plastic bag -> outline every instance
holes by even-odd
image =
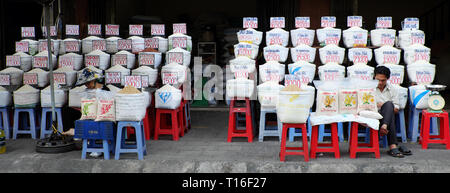
[[[372,81],[364,80],[366,81],[360,80],[357,85],[358,89],[358,113],[362,111],[369,111],[378,112],[377,103],[375,96],[376,88],[378,84],[378,80],[370,80]]]
[[[358,112],[358,89],[357,91],[356,86],[359,82],[353,79],[346,79],[343,81],[341,81],[339,89],[339,98],[338,96],[339,102],[339,113],[342,114],[357,114]]]
[[[339,93],[338,95],[339,82],[335,81],[314,81],[314,84],[318,90],[317,92],[316,107],[316,114],[319,115],[326,115],[330,116],[338,114],[339,110]]]
[[[109,91],[103,91],[99,90],[96,94],[97,104],[97,115],[95,121],[115,121],[115,106],[114,93]]]

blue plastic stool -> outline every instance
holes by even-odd
[[[294,137],[302,136],[302,132],[301,129],[297,128],[289,128],[289,141],[292,142],[294,141]],[[307,136],[310,138],[311,136],[312,127],[310,123],[310,119],[308,116],[307,125]],[[312,139],[308,139],[310,140]]]
[[[271,113],[275,113],[276,115],[276,111],[275,109],[265,110],[261,109],[260,114],[259,134],[259,141],[262,142],[263,142],[263,138],[266,136],[274,136],[279,137],[279,141],[281,142],[282,128],[282,124],[278,117],[277,118],[277,126],[266,126],[266,114]]]
[[[419,119],[422,112],[422,110],[421,109],[417,109],[411,106],[410,108],[409,115],[409,125],[408,129],[409,139],[410,137],[412,142],[417,142],[418,139],[420,135],[419,128]],[[438,127],[437,124],[437,118],[433,117],[432,120],[431,122],[430,120],[430,134],[434,135],[438,135],[438,129],[434,129]]]
[[[327,137],[325,136],[331,137],[331,131],[329,129],[325,129],[325,125],[320,125],[319,128],[319,142],[323,142],[323,137]],[[344,141],[343,128],[343,124],[342,122],[338,122],[338,133],[339,141],[342,142]]]
[[[191,128],[191,118],[190,105],[188,101],[185,105],[185,115],[187,127],[188,127],[190,131]]]
[[[40,138],[42,139],[46,136],[44,135],[50,134],[54,131],[53,130],[51,127],[51,118],[52,108],[42,108],[41,129]],[[57,127],[58,131],[62,133],[63,131],[62,111],[61,109],[62,108],[55,108],[55,112],[57,119]],[[47,114],[50,113],[50,116],[47,117]]]
[[[145,140],[143,123],[142,121],[138,122],[134,122],[120,121],[117,126],[117,136],[116,140],[115,159],[119,160],[121,152],[122,153],[137,153],[138,155],[138,159],[142,161],[144,157],[147,153]],[[136,145],[132,145],[128,144],[125,143],[125,135],[126,127],[131,127],[135,128],[136,140]]]
[[[380,141],[379,146],[380,144],[380,147],[384,148],[388,146],[387,136],[385,135],[386,136],[381,136],[379,137]],[[365,136],[365,143],[369,143],[370,139],[370,129],[372,129],[367,127],[366,129]],[[398,137],[398,132],[397,135]]]
[[[3,129],[5,134],[6,139],[9,139],[10,137],[10,127],[9,112],[9,108],[7,107],[3,107],[1,108],[0,109],[0,114],[1,112],[0,121],[0,129]]]
[[[402,141],[402,143],[406,143],[407,141],[407,135],[406,131],[405,118],[404,109],[400,109],[398,113],[397,115],[396,113],[396,121],[397,137],[401,137]]]
[[[16,108],[14,112],[14,120],[13,133],[13,137],[14,141],[17,137],[17,134],[31,134],[32,138],[36,140],[36,130],[38,130],[38,128],[36,124],[36,118],[35,109],[33,108]],[[20,117],[22,121],[22,126],[23,130],[19,130],[19,117],[20,113],[28,113],[28,118],[29,122],[26,121],[26,116],[24,116]]]
[[[89,152],[102,152],[105,160],[110,160],[110,152],[114,153],[114,144],[115,146],[114,135],[115,127],[113,122],[98,122],[91,120],[76,120],[75,123],[75,134],[74,138],[79,138],[83,140],[82,153],[82,159],[86,159],[86,154]],[[102,140],[102,144],[96,144],[97,140]]]

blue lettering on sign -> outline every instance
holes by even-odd
[[[169,100],[167,99],[170,99],[172,94],[168,92],[162,92],[164,93],[160,93],[159,96],[161,100],[165,103]]]

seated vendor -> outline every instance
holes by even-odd
[[[396,126],[395,121],[395,115],[399,110],[399,100],[397,94],[397,90],[389,83],[387,81],[390,77],[390,69],[384,66],[379,66],[375,68],[375,79],[379,81],[376,89],[375,96],[379,112],[383,117],[380,121],[380,125],[379,134],[382,136],[387,135],[388,142],[389,148],[388,154],[392,156],[401,158],[405,155],[412,155],[411,151],[404,146],[398,145],[397,136]]]

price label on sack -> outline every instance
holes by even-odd
[[[121,73],[119,72],[106,72],[105,75],[105,80],[106,84],[121,84]]]
[[[142,52],[140,53],[139,54],[139,64],[142,66],[149,66],[154,67],[155,63],[155,55],[150,53]]]
[[[347,19],[347,27],[362,27],[362,16],[348,16]]]
[[[165,25],[163,24],[151,24],[151,35],[154,36],[164,36],[165,34]]]
[[[329,27],[334,28],[336,25],[336,17],[332,16],[324,16],[322,17],[321,18],[321,26],[322,28]]]
[[[264,82],[269,81],[273,81],[280,82],[281,79],[280,74],[278,69],[266,69],[264,70],[265,76],[262,76]],[[281,73],[284,74],[284,73],[285,72]]]
[[[35,28],[33,27],[21,27],[21,34],[22,38],[34,38],[35,36]]]
[[[285,28],[285,17],[270,17],[270,28]]]
[[[141,75],[142,85],[143,88],[146,88],[150,86],[149,83],[149,76],[145,75]]]
[[[124,83],[125,85],[123,86],[133,86],[133,87],[138,89],[142,88],[142,76],[138,75],[129,75],[124,77],[125,81]]]
[[[39,52],[46,51],[48,50],[48,44],[47,40],[42,40],[40,41],[39,42]],[[55,48],[54,50],[54,43],[55,42],[51,41],[51,49],[52,51],[50,52],[54,52]]]
[[[433,80],[431,73],[432,72],[426,71],[417,71],[416,74],[416,83],[418,84],[422,84],[431,83]]]
[[[424,45],[425,43],[425,34],[421,33],[418,33],[415,32],[411,33],[411,45],[414,44],[420,44]]]
[[[33,56],[33,68],[47,68],[48,66],[48,57],[46,56]]]
[[[10,86],[11,84],[11,75],[9,74],[0,74],[0,86]]]
[[[326,51],[325,54],[325,64],[330,62],[339,63],[340,63],[340,59],[338,51]]]
[[[97,50],[106,51],[106,40],[92,40],[92,48],[93,50]]]
[[[50,36],[55,37],[53,36],[57,36],[56,26],[50,26]],[[44,37],[47,37],[47,29],[44,25],[44,27],[42,27],[42,32]]]
[[[296,17],[295,20],[295,24],[296,28],[309,28],[310,26],[310,17]]]
[[[117,25],[109,24],[105,26],[105,35],[108,36],[119,36],[119,30],[120,32],[119,27],[121,26]]]
[[[183,65],[183,53],[181,52],[170,52],[168,55],[168,61],[169,65],[171,63],[177,63]]]
[[[77,41],[64,41],[65,51],[68,52],[79,52],[80,50],[79,42]]]
[[[312,57],[310,52],[308,51],[310,50],[295,50],[296,61],[305,61],[309,62],[311,58]]]
[[[334,69],[325,69],[327,70],[323,70],[323,80],[321,81],[333,81],[337,80],[337,79],[341,74],[343,72],[338,71],[340,70]]]
[[[21,59],[19,55],[8,55],[10,56],[6,56],[6,66],[9,67],[20,67]]]
[[[383,63],[386,64],[397,64],[399,59],[396,52],[392,51],[384,51],[383,54]]]
[[[26,73],[24,74],[23,75],[23,84],[26,85],[38,85],[38,77],[37,73]]]
[[[178,75],[177,73],[169,72],[163,72],[162,75],[162,81],[164,85],[169,84],[177,84],[178,82]]]
[[[126,51],[132,50],[132,40],[130,39],[119,39],[118,42],[118,50],[128,50]]]
[[[127,66],[128,62],[127,64],[127,57],[129,57],[125,54],[115,54],[117,55],[113,55],[113,62],[114,60],[113,66],[116,65]]]
[[[66,74],[64,73],[53,73],[53,78],[55,86],[56,85],[65,85],[67,84],[66,79]]]
[[[369,53],[367,51],[363,50],[354,50],[352,53],[353,57],[353,61],[351,61],[355,64],[356,63],[363,63],[367,64],[369,60]]]
[[[297,44],[298,45],[302,44],[309,45],[311,44],[310,39],[310,35],[305,33],[298,33],[296,37],[295,36],[295,40]]]
[[[394,45],[395,41],[395,36],[393,36],[390,34],[381,34],[381,45]]]
[[[403,29],[416,30],[420,29],[419,28],[419,18],[405,18],[403,22]]]
[[[150,48],[158,50],[159,48],[159,39],[157,38],[145,38],[145,49]]]
[[[129,25],[129,35],[132,36],[142,36],[143,34],[143,25]]]
[[[300,69],[297,70],[296,68],[291,74],[291,75],[295,75],[296,76],[300,78],[298,79],[302,82],[301,83],[307,84],[311,81],[309,76],[308,76],[306,71],[302,70],[301,67],[297,67]]]
[[[88,27],[88,35],[93,36],[101,36],[102,34],[102,32],[101,25],[97,24],[89,24]]]
[[[186,23],[176,23],[178,24],[173,24],[173,31],[174,35],[176,33],[188,34],[187,33]]]
[[[74,69],[74,57],[72,56],[64,56],[59,58],[58,68],[67,67],[72,67],[70,68]]]
[[[392,28],[392,17],[377,17],[376,29],[377,28]]]
[[[353,77],[357,78],[355,79],[364,80],[371,80],[373,79],[373,75],[369,74],[369,72],[368,71],[360,70],[355,70],[353,73]]]
[[[19,41],[21,42],[16,42],[15,47],[16,52],[29,52],[29,43],[25,41]]]
[[[245,56],[249,58],[253,57],[252,56],[252,50],[251,46],[243,45],[238,45],[237,50],[237,56]]]
[[[238,72],[234,72],[235,79],[236,78],[244,78],[248,79],[249,75],[250,74],[246,71],[236,71]]]
[[[66,25],[66,35],[70,35],[77,36],[79,35],[79,25]]]
[[[175,37],[173,38],[172,39],[172,44],[173,48],[175,48],[179,47],[185,49],[187,48],[187,37]]]
[[[326,33],[325,42],[326,45],[333,44],[338,45],[340,40],[339,34],[335,33]]]
[[[283,45],[283,39],[281,35],[282,34],[276,33],[270,33],[272,34],[268,34],[267,37],[269,41],[269,45]]]
[[[302,78],[300,76],[296,75],[285,75],[285,86],[295,85],[300,88],[302,83]]]
[[[256,17],[244,17],[243,20],[243,28],[248,29],[246,28],[250,28],[254,29],[258,28],[258,18]]]
[[[100,56],[98,55],[86,55],[85,58],[85,65],[86,67],[90,66],[99,67],[100,63]]]
[[[430,60],[430,56],[427,50],[413,50],[415,51],[414,54],[414,61],[418,61],[423,60],[428,61]]]
[[[266,61],[279,61],[281,60],[280,51],[281,50],[266,50],[265,57]]]

